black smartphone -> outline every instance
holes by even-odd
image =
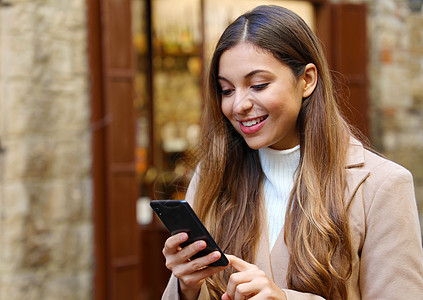
[[[195,254],[191,259],[194,259],[208,254],[214,251],[218,251],[222,254],[219,260],[209,265],[210,266],[227,266],[229,262],[208,231],[193,210],[189,203],[184,200],[153,200],[149,204],[166,227],[171,235],[172,235],[182,232],[186,232],[188,235],[188,240],[181,244],[179,246],[184,247],[198,240],[204,240],[207,244],[206,248]]]

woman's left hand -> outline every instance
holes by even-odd
[[[230,265],[240,272],[238,272],[231,275],[227,287],[227,291],[222,295],[222,300],[233,300],[256,299],[271,299],[286,300],[286,296],[284,292],[267,276],[265,272],[261,270],[255,265],[246,262],[238,257],[231,255],[226,255],[230,262]]]

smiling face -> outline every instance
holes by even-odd
[[[307,66],[305,73],[296,80],[290,68],[279,61],[272,54],[249,43],[240,43],[222,53],[219,63],[218,81],[221,88],[221,104],[222,112],[235,128],[244,138],[250,148],[256,149],[268,147],[279,150],[291,148],[299,144],[299,135],[297,131],[296,123],[303,98],[308,96],[310,86],[307,81]]]

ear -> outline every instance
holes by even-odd
[[[303,98],[307,98],[308,97],[312,94],[317,84],[318,76],[318,74],[317,69],[315,65],[311,63],[310,63],[306,65],[304,72],[302,76],[302,79],[304,82]]]

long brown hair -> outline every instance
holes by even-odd
[[[294,13],[284,8],[276,6],[260,6],[236,19],[223,33],[213,54],[208,77],[208,94],[202,119],[201,155],[198,187],[196,193],[195,209],[224,251],[236,255],[249,262],[254,262],[256,254],[262,219],[262,199],[261,184],[263,175],[257,151],[250,148],[222,113],[220,90],[217,79],[219,61],[223,52],[241,42],[250,43],[268,51],[281,62],[289,67],[297,78],[302,75],[307,64],[312,62],[318,70],[317,86],[311,96],[303,100],[297,123],[300,139],[301,156],[296,179],[287,210],[284,229],[286,242],[290,255],[287,277],[288,287],[295,290],[317,294],[329,299],[340,297],[347,299],[347,280],[351,273],[351,245],[347,215],[343,200],[345,185],[345,171],[347,147],[351,132],[339,111],[335,98],[329,69],[319,41],[303,20]],[[206,281],[212,298],[221,298],[230,271],[226,270]]]

